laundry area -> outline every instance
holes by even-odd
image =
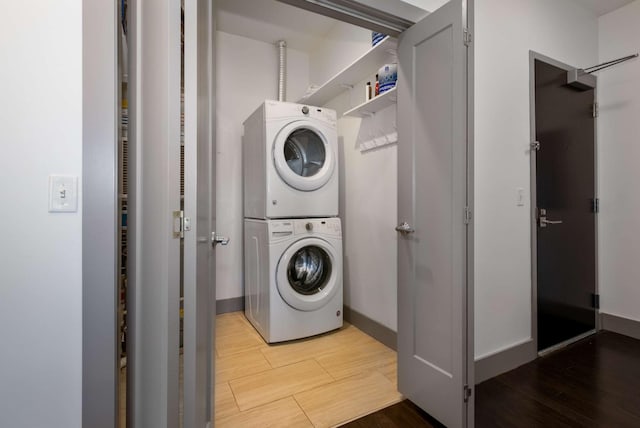
[[[377,322],[395,329],[395,286],[396,241],[397,158],[394,90],[380,96],[373,101],[389,102],[376,108],[373,102],[357,116],[348,116],[343,113],[365,102],[365,84],[374,81],[379,69],[386,64],[395,62],[395,45],[392,37],[372,48],[372,32],[275,1],[256,2],[230,1],[219,3],[216,55],[217,61],[217,166],[217,217],[218,229],[236,241],[243,236],[243,218],[287,218],[285,203],[294,214],[288,218],[336,217],[340,219],[345,258],[349,263],[344,280],[353,284],[346,296],[348,306],[377,315]],[[286,142],[291,122],[311,126],[309,136],[318,135],[317,139],[308,141],[310,151],[314,149],[313,143],[324,143],[329,150],[316,153],[324,164],[313,177],[300,177],[276,155],[272,163],[273,144],[286,145],[292,156],[305,147]],[[260,152],[252,154],[248,170],[243,167],[243,150],[251,152],[243,142],[243,123],[269,99],[267,106],[277,105],[278,94],[279,54],[278,40],[286,40],[285,97],[291,112],[267,112],[275,116],[259,135],[270,136],[273,141],[255,143],[251,133],[258,125],[245,129],[245,138]],[[217,300],[231,306],[244,297],[243,245],[231,242],[217,257]],[[326,84],[326,89],[305,99],[306,92]],[[260,210],[243,211],[250,202],[263,205]],[[275,196],[267,201],[263,189],[266,184]],[[277,201],[279,194],[293,202]],[[284,173],[291,184],[279,177]],[[365,241],[368,248],[366,252],[361,251]],[[379,148],[364,146],[379,143]],[[338,74],[346,68],[351,72]]]
[[[475,386],[607,329],[625,334],[619,317],[599,311],[599,269],[611,275],[612,260],[599,247],[612,242],[598,237],[599,189],[621,181],[621,177],[597,182],[597,135],[605,131],[620,139],[606,119],[600,132],[595,125],[599,110],[596,87],[612,88],[606,77],[638,60],[634,45],[597,54],[597,25],[607,13],[585,8],[572,28],[545,22],[547,38],[538,40],[532,23],[512,50],[502,36],[508,21],[496,21],[505,4],[485,4],[475,14],[465,1],[427,1],[430,13],[407,2],[394,2],[411,20],[385,18],[401,27],[390,37],[347,13],[314,13],[311,0],[220,0],[211,14],[215,28],[206,44],[193,31],[196,0],[171,13],[181,15],[180,50],[174,45],[152,65],[169,63],[180,88],[158,84],[155,89],[175,101],[142,130],[152,134],[171,117],[171,137],[180,138],[180,153],[168,137],[166,160],[153,157],[166,148],[144,137],[129,147],[128,138],[141,132],[131,112],[141,113],[137,83],[122,78],[120,220],[120,419],[164,396],[152,390],[126,401],[136,378],[156,379],[156,355],[140,342],[140,330],[169,326],[171,343],[153,342],[167,354],[167,380],[177,421],[212,418],[216,426],[340,426],[404,401],[449,426],[473,426],[475,401],[492,399]],[[135,212],[172,209],[172,240],[156,242],[155,224]],[[163,286],[141,287],[140,272],[154,272],[164,255],[153,243],[171,255]],[[572,0],[536,3],[538,15],[570,18]],[[158,194],[171,196],[174,201],[158,208],[158,201],[135,199],[140,184],[159,181]],[[122,69],[134,73],[135,66],[125,64],[127,39],[136,35],[123,21]],[[209,88],[194,69],[210,60]],[[523,17],[531,3],[524,0],[508,12]],[[164,105],[147,95],[146,111]]]
[[[0,294],[4,351],[0,374],[0,425],[9,427],[176,428],[235,426],[371,426],[402,408],[416,417],[427,415],[450,427],[541,426],[640,426],[640,239],[639,145],[640,123],[640,0],[115,0],[4,2],[7,25],[3,25],[3,133],[11,154],[0,158],[1,169],[12,184],[3,187],[4,200],[14,202],[1,216],[3,243]]]
[[[218,3],[216,39],[217,145],[217,228],[231,239],[217,251],[216,270],[217,297],[215,385],[216,426],[337,426],[402,400],[397,388],[397,362],[395,349],[397,268],[396,232],[397,164],[396,93],[396,39],[276,1],[225,0]]]

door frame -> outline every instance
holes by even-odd
[[[183,277],[184,291],[183,346],[183,426],[188,427],[204,427],[209,422],[213,423],[212,405],[214,390],[214,378],[213,338],[215,330],[215,285],[215,251],[212,247],[211,237],[215,227],[215,202],[216,198],[215,177],[216,138],[215,131],[215,30],[214,3],[210,0],[184,0],[184,213],[190,216],[192,231],[185,233]]]
[[[537,162],[536,151],[530,148],[530,226],[531,248],[531,337],[533,341],[533,353],[532,358],[539,356],[560,348],[588,336],[591,332],[585,333],[541,352],[538,352],[537,305],[538,284],[537,271],[538,266],[537,261]],[[529,53],[530,65],[530,143],[536,142],[536,138],[535,67],[535,61],[541,61],[558,68],[568,71],[577,68],[534,51],[530,49]],[[595,179],[594,188],[594,197],[599,199],[598,178],[598,146],[597,117],[594,121],[594,175]],[[598,228],[599,216],[596,212],[595,231],[595,293],[599,295],[599,265],[598,242]],[[601,327],[600,322],[599,309],[595,308],[595,330],[599,331]],[[598,103],[597,86],[594,92],[594,102]]]
[[[475,209],[475,85],[475,44],[473,38],[475,34],[475,0],[465,0],[462,9],[466,12],[463,16],[463,27],[469,29],[471,40],[467,49],[467,168],[467,205],[470,211],[470,216],[467,226],[466,234],[467,242],[467,269],[466,300],[467,304],[466,313],[466,326],[467,342],[466,356],[467,360],[466,369],[467,386],[474,392],[476,383],[475,376],[475,264],[475,222],[473,216]],[[467,427],[475,427],[475,393],[472,393],[468,400],[467,407]]]
[[[103,2],[95,0],[82,0],[82,152],[82,272],[82,426],[113,428],[118,425],[118,386],[119,368],[117,310],[119,302],[118,289],[118,189],[117,177],[118,159],[118,125],[119,121],[117,48],[118,15],[116,2]]]

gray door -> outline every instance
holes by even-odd
[[[129,28],[130,65],[129,82],[130,103],[129,146],[130,154],[129,225],[129,257],[128,343],[127,427],[177,427],[179,422],[179,363],[180,239],[174,236],[174,211],[180,210],[180,19],[181,11],[179,2],[164,0],[151,3],[138,0],[129,2],[130,17]]]
[[[215,122],[215,109],[214,98],[215,82],[213,58],[214,52],[213,2],[209,0],[184,0],[184,216],[190,219],[191,230],[185,231],[184,236],[183,282],[184,286],[183,349],[183,426],[187,428],[204,428],[208,422],[213,420],[213,342],[215,323],[215,253],[212,246],[212,233],[215,229]]]
[[[469,408],[465,386],[473,383],[468,364],[473,361],[471,354],[472,322],[466,311],[472,304],[468,274],[468,251],[472,250],[468,236],[468,208],[471,197],[468,185],[468,155],[471,131],[468,123],[471,52],[465,43],[466,1],[452,0],[404,32],[400,37],[398,51],[398,156],[399,168],[398,232],[398,378],[400,392],[442,423],[450,427],[473,426],[473,416]]]
[[[215,207],[213,160],[213,33],[212,2],[204,0],[185,0],[183,13],[180,2],[165,0],[150,2],[133,0],[129,2],[130,68],[130,177],[130,226],[129,339],[128,426],[165,428],[182,426],[204,428],[211,419],[211,407],[214,268],[211,240]],[[181,25],[184,12],[184,98],[184,215],[180,216],[181,200]],[[184,283],[183,373],[180,364],[180,282]],[[190,218],[190,227],[180,227],[180,218]],[[181,241],[184,245],[184,263],[181,278]],[[180,378],[184,390],[180,394]]]
[[[596,189],[595,166],[595,121],[593,110],[595,99],[595,89],[581,91],[566,85],[567,69],[536,59],[534,63],[535,81],[535,136],[540,148],[534,152],[535,162],[537,215],[536,246],[537,284],[537,326],[538,350],[544,350],[595,330],[596,314],[593,299],[596,292],[596,224],[595,201]]]

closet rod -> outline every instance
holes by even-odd
[[[594,73],[638,57],[638,53],[606,62],[601,64],[583,69],[572,69],[567,72],[567,84],[581,91],[595,89],[597,85],[597,78],[592,74]]]
[[[583,71],[590,74],[610,67],[624,62],[638,57],[639,55],[637,52],[636,54],[630,55],[603,63],[595,66],[590,67],[583,69]]]

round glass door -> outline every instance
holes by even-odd
[[[315,246],[307,246],[296,251],[289,262],[287,272],[287,276],[290,286],[297,292],[304,295],[312,295],[318,293],[326,286],[331,273],[331,260],[329,255],[322,248]]]
[[[325,162],[326,155],[324,143],[320,137],[312,130],[305,128],[300,128],[289,134],[284,144],[284,157],[287,164],[294,173],[302,177],[311,177],[317,174],[321,169]]]
[[[276,284],[280,295],[289,305],[298,310],[309,311],[321,308],[331,300],[337,291],[341,274],[340,269],[336,267],[336,251],[327,241],[318,238],[308,237],[295,242],[284,251],[278,263],[276,274]]]
[[[333,149],[324,133],[318,128],[307,122],[299,121],[285,126],[277,136],[273,148],[274,163],[280,177],[290,186],[298,190],[305,191],[317,190],[327,183],[333,174],[335,159]]]

